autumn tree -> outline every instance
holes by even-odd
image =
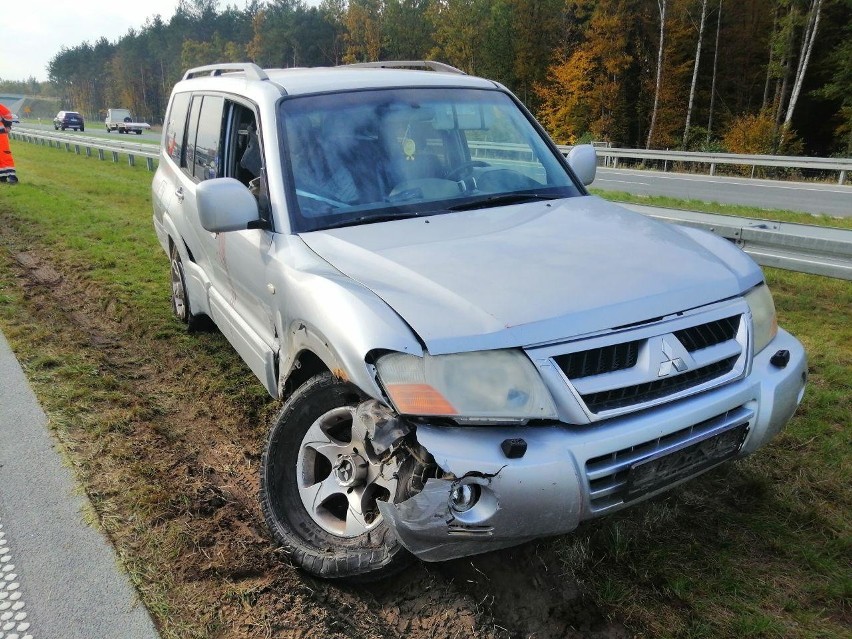
[[[550,67],[547,82],[538,84],[536,89],[542,104],[538,112],[546,128],[559,140],[572,143],[585,133],[590,133],[593,137],[622,143],[626,141],[624,121],[616,118],[615,114],[628,98],[623,91],[627,72],[633,60],[630,50],[629,31],[623,29],[629,4],[620,0],[603,0],[597,3],[586,0],[574,0],[572,9],[576,18],[587,21],[582,42],[567,53],[563,61]]]
[[[547,75],[547,71],[558,49],[565,0],[510,0],[509,5],[511,9],[511,37],[513,41],[514,62],[513,66],[514,88],[521,99],[534,107],[536,98],[534,87],[544,81]]]
[[[430,12],[430,20],[435,26],[435,45],[429,56],[440,59],[471,74],[481,73],[481,68],[486,56],[486,37],[491,24],[490,5],[489,0],[439,0],[433,3]]]
[[[377,61],[381,58],[382,44],[382,0],[350,0],[346,15],[347,37],[344,61],[348,63]]]
[[[828,82],[814,92],[817,97],[837,103],[837,111],[835,116],[836,126],[835,131],[838,141],[837,150],[852,158],[852,23],[847,23],[842,30],[839,43],[832,49],[826,60],[826,67],[830,69]],[[852,0],[845,1],[848,10],[852,13]]]
[[[389,59],[406,60],[414,60],[426,58],[434,45],[433,26],[429,13],[434,0],[386,0],[383,16],[383,21],[385,26],[383,34],[384,42],[384,51]]]

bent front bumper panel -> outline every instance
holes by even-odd
[[[422,492],[398,504],[379,502],[381,512],[409,551],[425,561],[439,561],[515,545],[538,537],[570,532],[583,520],[610,513],[660,493],[729,459],[749,454],[770,440],[787,423],[801,400],[806,378],[806,357],[800,342],[781,329],[771,344],[754,358],[749,376],[713,390],[659,407],[585,426],[559,425],[536,427],[450,427],[418,425],[416,438],[434,457],[439,467],[453,479],[429,479]],[[450,507],[452,493],[461,484],[476,484],[479,500],[466,512],[457,512]],[[503,441],[521,437],[528,443],[522,458],[508,459],[500,448]],[[769,363],[771,356],[781,349],[791,352],[789,363],[781,369]]]

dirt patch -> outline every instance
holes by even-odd
[[[116,314],[109,296],[83,277],[50,261],[50,254],[23,248],[10,225],[0,230],[0,267],[5,262],[24,298],[31,334],[47,340],[58,358],[76,358],[90,367],[90,393],[71,406],[45,400],[47,412],[61,412],[65,428],[57,430],[82,474],[82,480],[105,528],[166,637],[432,638],[596,638],[628,636],[620,625],[607,623],[571,580],[554,569],[558,564],[547,542],[441,564],[416,564],[401,575],[383,583],[357,587],[315,580],[294,569],[268,536],[257,501],[259,454],[270,402],[242,398],[210,382],[219,372],[206,370],[205,350],[231,352],[220,335],[199,335],[197,352],[172,349],[169,343],[141,333],[132,316]]]

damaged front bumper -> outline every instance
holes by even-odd
[[[806,357],[798,340],[781,330],[771,345],[754,358],[750,375],[734,383],[663,406],[585,426],[563,424],[520,427],[450,427],[426,424],[416,425],[416,440],[433,456],[444,477],[428,479],[421,492],[399,503],[377,502],[381,513],[407,549],[424,561],[440,561],[516,545],[535,538],[570,532],[584,520],[610,513],[664,491],[731,458],[743,456],[765,444],[787,423],[801,400],[806,378]],[[461,511],[454,502],[462,486],[470,486],[476,502]],[[504,441],[522,438],[527,446],[522,456],[511,456],[504,452]],[[779,349],[789,350],[790,360],[782,369],[770,363],[771,356]]]

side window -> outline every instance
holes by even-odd
[[[195,146],[193,176],[199,181],[221,176],[221,161],[220,148],[223,137],[222,133],[224,98],[217,96],[204,96],[201,106],[195,142]]]
[[[187,175],[193,176],[196,152],[196,147],[195,143],[203,96],[197,95],[192,98],[186,136],[186,146],[181,166]]]
[[[262,177],[265,163],[259,127],[259,121],[255,106],[226,99],[224,109],[224,135],[221,168],[218,176],[237,179],[246,186],[257,199],[261,217],[268,222],[270,213],[269,197]]]
[[[259,135],[257,119],[254,111],[251,107],[235,102],[227,101],[225,106],[226,122],[225,128],[226,134],[222,176],[236,178],[248,187],[253,179],[257,179],[261,174],[261,170],[264,164]]]
[[[174,96],[167,121],[165,138],[166,144],[166,152],[171,159],[180,166],[185,142],[186,122],[190,99],[190,94],[186,93],[181,93]]]

